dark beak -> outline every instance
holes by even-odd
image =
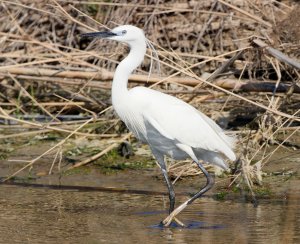
[[[82,39],[83,38],[106,38],[116,36],[116,34],[110,31],[105,31],[101,32],[97,32],[85,33],[80,35]]]

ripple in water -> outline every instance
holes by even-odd
[[[175,222],[172,222],[169,227],[166,227],[161,223],[154,225],[150,226],[150,228],[160,229],[171,228],[188,229],[224,229],[225,227],[224,225],[216,224],[209,224],[205,222],[198,221],[194,221],[193,220],[189,221],[186,221],[184,224],[186,225],[183,227]]]

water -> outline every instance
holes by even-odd
[[[291,195],[287,195],[287,199],[260,202],[256,209],[252,204],[235,201],[216,201],[210,198],[203,198],[198,200],[181,214],[179,219],[190,226],[187,228],[160,228],[159,223],[166,215],[165,210],[168,204],[167,197],[157,195],[131,194],[116,192],[61,190],[35,188],[6,185],[0,185],[0,243],[119,243],[219,243],[300,243],[300,203],[299,192],[295,192]],[[184,201],[186,197],[180,196],[177,201]]]

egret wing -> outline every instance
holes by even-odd
[[[211,151],[222,153],[232,160],[236,158],[231,148],[233,145],[233,139],[224,134],[223,130],[209,118],[188,104],[176,98],[150,89],[144,88],[143,91],[143,99],[148,101],[147,102],[141,112],[144,118],[164,136],[169,138],[173,138],[179,142],[190,146],[194,148],[200,148]]]

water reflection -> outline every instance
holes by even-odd
[[[275,202],[263,202],[255,209],[252,204],[233,202],[235,201],[218,202],[208,198],[203,198],[185,210],[180,216],[180,220],[187,224],[189,228],[159,228],[159,222],[168,214],[162,210],[162,202],[168,199],[164,196],[154,196],[100,192],[89,192],[69,190],[57,190],[28,188],[0,185],[0,243],[7,243],[124,243],[141,243],[147,241],[147,243],[300,243],[300,211],[299,192],[294,192],[287,196],[287,200]],[[180,197],[177,201],[184,201],[186,197]]]

